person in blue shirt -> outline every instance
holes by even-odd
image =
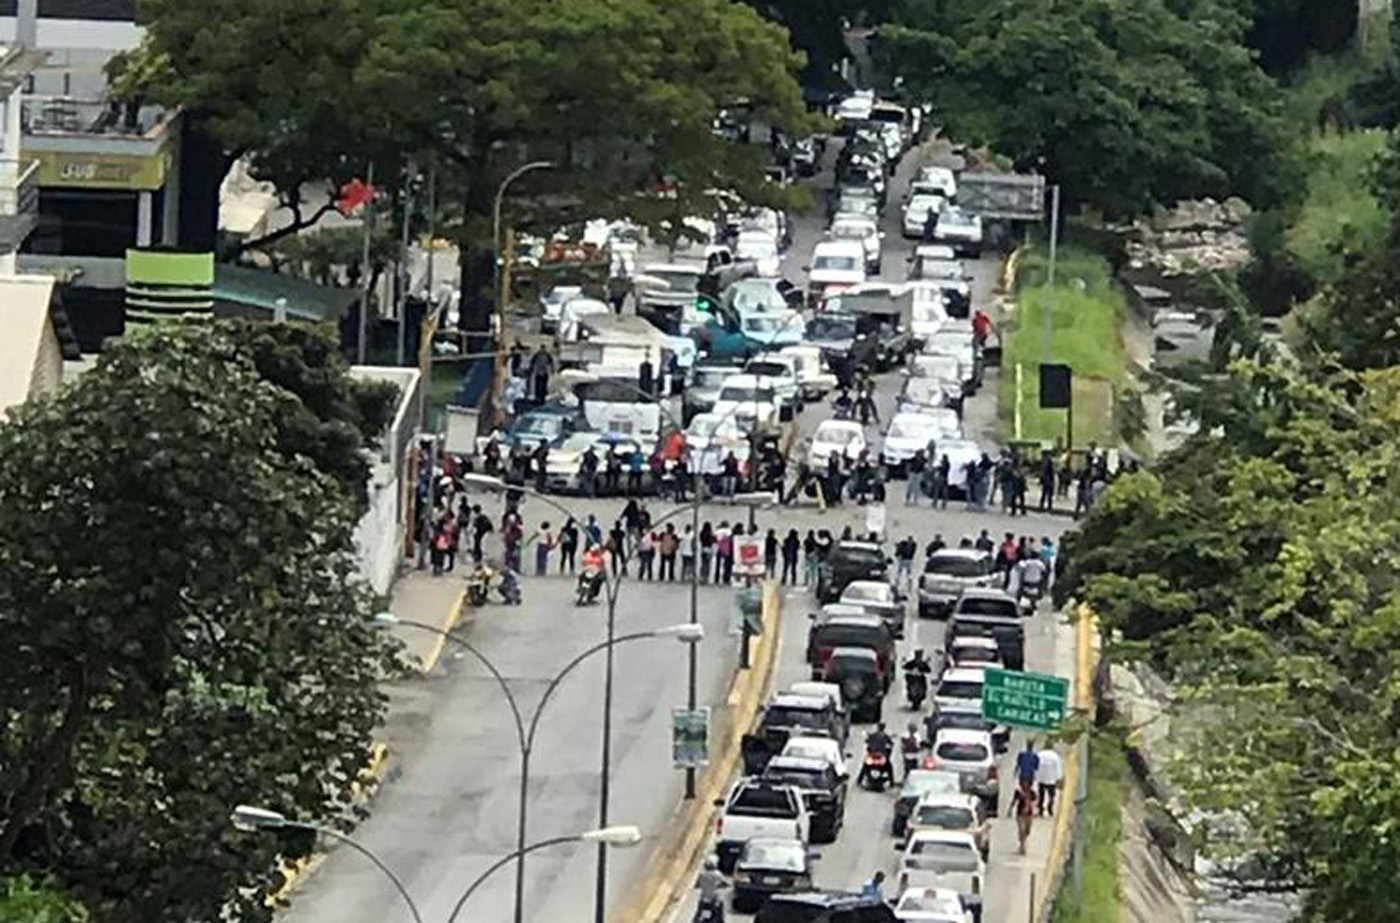
[[[1025,748],[1017,756],[1015,766],[1018,782],[1023,785],[1033,786],[1039,765],[1039,759],[1033,739],[1028,738],[1025,744]]]
[[[883,884],[885,876],[883,871],[877,870],[867,882],[865,882],[861,889],[861,895],[864,897],[884,901]]]

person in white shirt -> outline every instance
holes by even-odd
[[[1038,809],[1041,816],[1053,816],[1057,792],[1063,778],[1063,765],[1059,754],[1052,748],[1047,747],[1038,753],[1038,764],[1035,775],[1038,792]]]

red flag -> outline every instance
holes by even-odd
[[[340,188],[336,206],[338,211],[344,215],[349,215],[373,199],[375,192],[374,187],[357,178],[349,181]]]

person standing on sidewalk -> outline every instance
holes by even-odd
[[[734,545],[733,534],[727,521],[722,521],[715,533],[715,565],[714,582],[723,585],[729,584],[732,580]]]
[[[1026,855],[1028,841],[1037,808],[1035,793],[1031,784],[1023,781],[1018,786],[1012,798],[1010,814],[1016,818],[1018,841],[1018,855]]]
[[[912,535],[908,535],[906,538],[897,543],[895,548],[897,565],[896,583],[902,585],[911,580],[913,575],[913,562],[918,552],[918,544]]]
[[[636,545],[638,560],[638,580],[653,580],[653,563],[656,551],[656,537],[654,533],[644,531],[637,540]]]
[[[1057,793],[1063,779],[1063,765],[1059,755],[1051,746],[1038,751],[1038,766],[1035,777],[1038,794],[1038,811],[1041,816],[1053,816],[1055,807]]]
[[[770,528],[767,532],[764,541],[764,554],[765,576],[768,580],[776,575],[780,543],[775,530]]]
[[[918,505],[923,489],[924,474],[927,466],[924,450],[920,449],[914,455],[907,464],[906,479],[905,506]]]
[[[697,551],[697,537],[691,525],[686,524],[680,543],[681,565],[681,580],[688,583],[695,578],[694,570],[696,565]]]
[[[820,556],[819,546],[813,530],[809,529],[802,543],[803,557],[803,586],[813,586],[816,582]]]
[[[679,539],[672,524],[667,523],[658,540],[657,545],[660,556],[660,567],[658,577],[659,580],[674,582],[676,578],[675,563],[680,544]]]
[[[1024,749],[1018,754],[1015,763],[1015,769],[1018,785],[1029,787],[1034,785],[1036,773],[1039,767],[1039,759],[1033,738],[1028,738],[1025,743]]]
[[[699,580],[703,583],[709,583],[712,579],[712,567],[717,540],[714,530],[708,520],[702,524],[699,537],[700,563]]]

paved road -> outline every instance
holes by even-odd
[[[515,733],[499,688],[473,659],[449,648],[434,676],[407,682],[395,689],[389,737],[397,772],[374,798],[372,814],[354,833],[402,876],[429,923],[442,923],[467,884],[496,858],[514,850],[519,774]],[[681,777],[670,768],[670,708],[686,702],[685,646],[670,638],[633,642],[616,648],[616,702],[613,743],[613,819],[654,833],[681,796]],[[596,827],[603,657],[599,655],[570,675],[544,713],[531,772],[529,842]],[[572,582],[562,577],[528,581],[525,606],[484,608],[464,633],[496,663],[515,690],[528,717],[549,678],[577,653],[604,637],[605,607],[575,608],[571,601]],[[340,848],[297,891],[286,919],[295,923],[382,923],[407,917],[384,879],[359,856]],[[593,847],[571,845],[532,855],[527,864],[527,920],[591,919],[595,861]],[[699,605],[708,636],[700,648],[700,689],[705,702],[723,698],[738,648],[726,635],[731,596],[707,587]],[[673,584],[624,585],[618,615],[618,633],[646,630],[687,620],[687,597]],[[503,869],[473,898],[462,919],[508,920],[513,904],[513,874]],[[646,846],[610,853],[612,896],[619,899],[646,863]]]

